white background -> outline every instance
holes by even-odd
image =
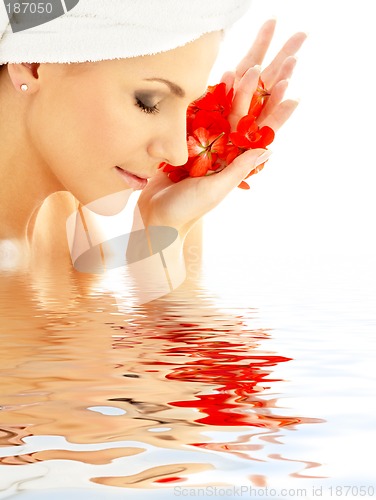
[[[246,252],[248,256],[264,254],[290,254],[375,255],[374,221],[376,212],[375,193],[374,125],[376,76],[374,55],[376,44],[375,2],[370,0],[254,0],[249,12],[228,35],[209,82],[217,83],[225,70],[232,69],[247,50],[261,25],[270,17],[277,17],[277,27],[274,41],[266,57],[265,64],[269,62],[289,36],[297,31],[306,31],[309,37],[298,54],[298,63],[286,97],[300,98],[300,103],[292,118],[280,131],[270,148],[274,153],[262,172],[250,178],[251,190],[245,191],[237,188],[213,211],[204,217],[205,255],[212,255],[220,249],[224,252]]]

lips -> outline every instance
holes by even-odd
[[[137,190],[142,189],[146,186],[148,182],[147,178],[140,177],[117,166],[115,168],[116,170],[125,182],[132,188]]]

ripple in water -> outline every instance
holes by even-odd
[[[196,476],[214,483],[222,480],[224,472],[234,471],[233,459],[237,459],[244,480],[260,485],[268,481],[256,466],[267,461],[293,462],[298,475],[302,462],[307,469],[321,465],[305,459],[296,460],[283,453],[270,453],[268,447],[283,447],[281,429],[298,431],[300,425],[318,423],[324,420],[296,414],[278,405],[281,378],[273,373],[282,365],[293,362],[291,357],[267,350],[271,330],[251,327],[256,310],[251,308],[228,312],[215,306],[215,298],[203,288],[181,288],[168,296],[136,308],[124,307],[121,313],[110,296],[91,286],[90,277],[83,283],[74,281],[62,292],[66,302],[61,300],[55,288],[53,297],[49,294],[53,281],[49,278],[44,289],[18,276],[7,276],[2,295],[1,364],[0,459],[2,466],[40,464],[48,464],[50,481],[54,476],[54,463],[92,465],[72,480],[77,487],[89,480],[95,484],[131,488],[148,488],[190,481]],[[0,483],[3,490],[10,486],[4,473]]]

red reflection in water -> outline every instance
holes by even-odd
[[[178,477],[171,476],[173,477],[168,477],[155,480],[154,482],[157,483],[164,483],[179,482],[184,481],[188,478]]]
[[[273,374],[278,366],[294,359],[262,350],[263,344],[271,337],[268,329],[249,330],[245,325],[243,316],[226,315],[218,310],[203,309],[196,322],[179,321],[181,316],[162,315],[160,310],[155,311],[153,324],[146,320],[141,328],[138,324],[137,339],[141,336],[154,346],[142,360],[138,359],[138,371],[145,372],[159,371],[158,382],[169,381],[173,383],[168,398],[165,385],[163,392],[165,409],[177,407],[192,410],[179,415],[190,429],[186,443],[194,447],[231,454],[241,459],[265,462],[264,458],[257,457],[263,446],[263,441],[275,444],[284,444],[276,438],[282,437],[280,429],[287,428],[295,431],[296,425],[320,422],[324,420],[289,414],[278,405],[278,382],[284,381]],[[199,431],[211,428],[218,432],[225,429],[229,431],[241,427],[241,433],[229,441],[212,438],[208,441]],[[133,348],[134,335],[124,329],[125,335],[117,338],[123,348]],[[265,484],[265,477],[256,475],[249,479],[255,484]],[[167,410],[164,414],[165,422],[170,422]],[[180,427],[178,440],[185,434]],[[171,481],[178,481],[178,477],[173,473]],[[176,383],[182,382],[180,391]],[[195,438],[192,429],[198,431]]]
[[[215,392],[207,395],[198,395],[196,400],[169,402],[173,406],[191,408],[195,408],[206,415],[194,421],[210,425],[231,426],[250,426],[263,427],[287,425],[300,422],[298,418],[282,417],[262,414],[254,410],[261,408],[266,409],[268,405],[268,400],[263,401],[253,395],[255,395],[270,387],[269,383],[282,380],[266,378],[272,372],[266,368],[275,366],[280,363],[290,361],[291,358],[273,355],[260,354],[258,355],[247,352],[240,352],[237,348],[245,348],[244,344],[221,341],[201,343],[192,353],[192,346],[188,346],[191,353],[202,358],[178,368],[173,369],[171,373],[166,375],[166,379],[215,384]],[[169,352],[183,354],[185,349],[180,347],[175,349],[170,349]]]

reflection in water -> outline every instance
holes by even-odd
[[[291,414],[277,406],[279,377],[272,376],[279,364],[290,362],[291,358],[265,350],[271,333],[266,329],[252,329],[252,319],[255,311],[251,309],[227,312],[216,307],[214,297],[198,284],[188,284],[169,295],[139,307],[130,307],[126,296],[113,298],[108,290],[104,292],[93,276],[71,272],[70,276],[29,277],[9,273],[0,277],[1,317],[0,385],[1,389],[0,448],[2,466],[21,465],[54,460],[76,461],[98,467],[123,461],[122,473],[107,468],[105,474],[91,474],[91,481],[104,485],[139,487],[183,482],[191,475],[220,468],[226,471],[226,461],[213,458],[212,453],[220,457],[231,455],[245,461],[262,462],[266,457],[260,454],[265,445],[272,443],[284,447],[279,438],[281,428],[297,430],[299,425],[321,421],[304,416]],[[317,466],[304,457],[300,460],[290,459],[287,452],[268,456],[273,460],[298,462],[293,474],[301,471],[303,461],[307,468]],[[262,486],[268,480],[261,474],[250,474],[246,480]],[[37,446],[35,439],[51,435],[50,445]],[[154,456],[155,450],[160,450],[156,464],[144,459],[147,454]],[[62,436],[67,440],[56,447],[53,437]],[[170,453],[168,461],[162,449]],[[208,430],[216,436],[207,437]]]
[[[206,343],[202,342],[196,351],[205,358],[191,363],[187,366],[176,369],[166,378],[185,381],[199,381],[204,383],[221,384],[209,394],[197,395],[198,401],[177,401],[170,404],[182,407],[195,407],[208,416],[197,419],[197,422],[213,425],[231,426],[238,425],[244,426],[271,427],[299,423],[299,419],[295,419],[273,416],[267,408],[273,405],[253,395],[263,391],[262,384],[277,381],[272,379],[266,380],[265,377],[271,372],[265,371],[266,367],[274,366],[278,363],[288,361],[288,358],[271,355],[251,355],[243,354],[244,345],[223,341],[210,341]],[[267,412],[261,413],[258,408],[263,408]],[[189,357],[189,347],[185,352]]]

